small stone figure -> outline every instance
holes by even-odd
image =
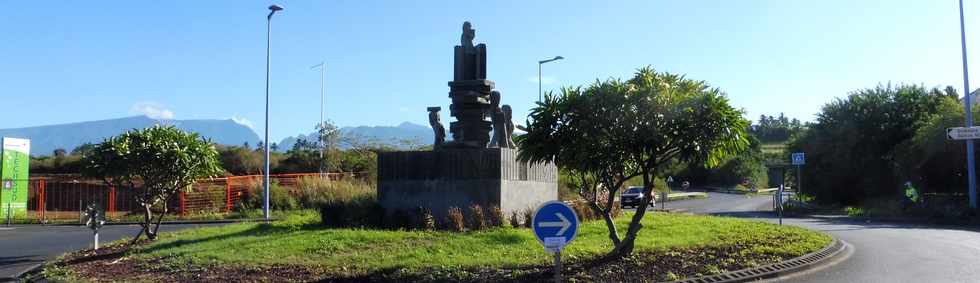
[[[434,133],[434,142],[433,147],[436,148],[443,144],[445,141],[445,129],[441,122],[439,112],[441,109],[441,107],[430,107],[426,109],[429,111],[429,121],[430,125],[433,129]]]
[[[515,126],[512,121],[512,108],[508,105],[504,105],[500,108],[503,115],[505,134],[502,138],[504,144],[506,148],[516,148],[516,145],[513,141],[512,137]]]
[[[465,53],[470,54],[474,54],[476,53],[473,42],[475,38],[475,30],[471,28],[471,24],[467,21],[465,21],[462,26],[461,45],[464,49]]]
[[[506,147],[507,143],[503,142],[502,138],[505,134],[505,129],[504,115],[499,106],[500,98],[500,93],[497,91],[491,91],[490,98],[491,103],[487,115],[491,118],[491,122],[493,129],[493,133],[488,146],[489,148]]]

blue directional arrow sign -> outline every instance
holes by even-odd
[[[578,219],[573,209],[563,202],[557,201],[550,201],[542,204],[536,211],[532,220],[532,228],[536,237],[545,247],[545,249],[551,252],[557,252],[573,240],[577,233]]]

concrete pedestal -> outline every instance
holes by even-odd
[[[382,206],[389,212],[399,209],[412,210],[421,207],[429,209],[436,218],[443,219],[450,207],[458,207],[465,211],[468,206],[475,203],[487,208],[494,206],[499,206],[507,218],[511,213],[536,208],[540,203],[557,199],[557,169],[554,164],[526,164],[516,160],[517,150],[504,148],[480,148],[476,149],[440,149],[433,151],[381,152],[378,157],[378,198]]]

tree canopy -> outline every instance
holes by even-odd
[[[625,256],[632,252],[634,239],[641,228],[640,222],[649,203],[654,180],[665,166],[675,161],[700,162],[712,167],[748,146],[746,130],[749,122],[742,117],[742,113],[731,106],[723,92],[702,81],[688,79],[681,75],[659,72],[647,67],[638,70],[631,79],[624,81],[616,79],[595,82],[587,87],[563,88],[558,96],[550,93],[532,110],[527,122],[527,134],[518,137],[520,160],[527,162],[553,161],[573,178],[580,195],[590,202],[591,207],[604,216],[611,240],[616,246],[609,256]],[[610,215],[617,192],[627,180],[638,177],[643,179],[645,201],[639,205],[625,236],[620,237]]]
[[[217,151],[212,143],[199,137],[197,133],[186,133],[172,126],[157,126],[134,130],[107,139],[93,148],[91,154],[85,156],[83,174],[92,177],[100,178],[108,185],[133,191],[137,202],[143,207],[142,230],[135,236],[134,241],[144,234],[151,240],[155,239],[163,215],[167,213],[167,204],[172,197],[182,190],[190,190],[193,183],[199,179],[212,177],[222,173]],[[161,210],[156,217],[155,226],[153,221],[155,208]]]

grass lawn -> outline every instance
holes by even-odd
[[[290,215],[286,220],[267,224],[257,223],[244,223],[163,234],[159,240],[130,251],[128,256],[136,260],[187,270],[199,267],[232,266],[239,268],[261,268],[268,265],[297,266],[317,271],[318,276],[330,278],[347,278],[395,270],[402,273],[483,269],[517,269],[528,266],[546,267],[553,261],[528,229],[500,228],[482,232],[464,233],[323,228],[318,225],[319,217],[314,211]],[[736,253],[764,255],[767,261],[742,264],[748,266],[795,257],[824,248],[831,239],[826,235],[792,226],[778,226],[766,223],[734,218],[653,213],[643,220],[644,227],[636,242],[636,253],[676,252],[699,247],[741,247]],[[563,253],[563,262],[585,262],[613,249],[602,220],[582,224],[576,238]],[[621,232],[625,230],[630,214],[616,220]]]

